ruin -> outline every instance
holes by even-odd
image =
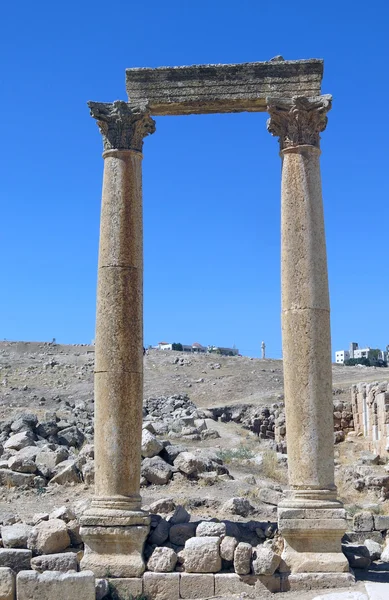
[[[330,95],[321,95],[323,60],[285,61],[281,56],[270,61],[244,64],[128,69],[125,74],[128,102],[88,103],[92,116],[96,120],[103,138],[104,173],[102,199],[97,302],[95,384],[95,454],[96,476],[95,495],[90,508],[83,516],[81,534],[86,546],[81,565],[99,577],[140,578],[144,571],[143,547],[149,528],[149,515],[141,511],[140,484],[143,365],[142,151],[144,138],[155,131],[153,116],[242,112],[269,112],[268,131],[279,139],[282,168],[282,323],[286,417],[288,432],[290,497],[278,507],[279,529],[285,542],[282,558],[289,581],[297,585],[315,581],[328,586],[349,584],[353,579],[341,547],[341,539],[346,529],[345,510],[338,500],[334,478],[333,420],[328,280],[320,174],[320,133],[325,129],[332,99]]]

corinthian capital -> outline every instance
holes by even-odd
[[[281,150],[291,147],[303,145],[310,145],[316,147],[320,147],[320,133],[326,128],[327,122],[327,112],[331,109],[332,99],[332,95],[325,95],[311,98],[305,97],[294,97],[290,99],[278,98],[267,98],[267,110],[271,116],[267,122],[267,129],[273,135],[279,137],[280,147]]]
[[[91,116],[96,119],[100,131],[103,137],[104,150],[121,149],[135,150],[141,152],[143,147],[143,138],[155,132],[155,123],[148,113],[143,107],[136,108],[130,107],[125,101],[116,101],[112,103],[106,103],[88,102]]]

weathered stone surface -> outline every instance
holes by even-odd
[[[38,448],[35,446],[28,446],[21,449],[8,459],[8,468],[18,472],[25,473],[34,473],[37,471],[37,467],[35,463],[35,459],[37,454]]]
[[[141,452],[143,457],[147,458],[151,458],[159,454],[162,450],[163,446],[154,435],[143,428],[142,433],[142,441]]]
[[[373,516],[369,511],[364,511],[355,514],[353,521],[354,530],[360,532],[369,532],[374,530],[374,521]]]
[[[259,490],[259,494],[258,496],[259,500],[267,504],[269,504],[277,506],[281,501],[284,497],[283,493],[279,491],[269,488],[262,488]]]
[[[160,513],[164,514],[172,512],[176,509],[176,504],[173,498],[162,498],[152,503],[149,508],[150,513],[158,514]]]
[[[250,573],[251,569],[252,545],[244,542],[240,542],[237,546],[234,553],[234,566],[235,572],[239,575],[246,575]]]
[[[35,446],[35,435],[31,431],[27,430],[16,434],[12,436],[6,441],[4,445],[4,449],[20,450],[25,447],[30,446]]]
[[[60,485],[75,483],[79,483],[81,480],[81,473],[75,460],[69,459],[62,462],[57,465],[54,470],[55,476],[50,480],[50,484],[54,484],[56,483]]]
[[[95,579],[93,573],[86,571],[79,573],[63,573],[52,571],[47,571],[43,573],[39,573],[35,571],[23,571],[18,574],[16,583],[18,600],[73,600],[76,598],[82,598],[82,600],[95,600]]]
[[[31,563],[31,568],[39,572],[48,571],[59,571],[63,572],[70,571],[78,571],[78,565],[77,554],[74,552],[67,552],[65,553],[60,553],[43,555],[32,558]]]
[[[107,583],[108,587],[112,589],[117,595],[119,600],[135,599],[142,596],[143,590],[143,582],[142,578],[110,578]]]
[[[222,505],[222,509],[231,513],[236,514],[240,516],[246,517],[250,514],[253,509],[253,507],[249,501],[245,498],[241,497],[236,497],[230,499]]]
[[[179,596],[179,583],[180,573],[159,573],[147,572],[144,574],[143,583],[144,595],[151,600],[178,600]]]
[[[215,536],[222,537],[226,535],[226,527],[225,523],[220,523],[209,521],[203,521],[197,526],[196,531],[196,537],[204,537]]]
[[[186,541],[185,546],[185,571],[191,573],[215,573],[221,570],[220,543],[220,537],[194,537]]]
[[[0,567],[9,567],[16,573],[23,570],[27,570],[31,568],[31,563],[32,553],[30,550],[20,549],[0,549]]]
[[[75,514],[70,507],[62,506],[56,509],[55,509],[50,513],[49,518],[50,520],[55,519],[60,519],[67,523],[76,519],[76,515]]]
[[[202,574],[182,573],[180,576],[180,598],[185,599],[198,599],[211,598],[215,593],[214,574]]]
[[[167,517],[168,522],[172,525],[179,524],[188,523],[190,520],[190,515],[186,509],[181,505],[178,505],[174,510],[172,514]]]
[[[165,484],[169,481],[172,476],[172,467],[167,463],[159,456],[155,456],[152,458],[145,458],[142,463],[141,473],[145,477],[148,482],[152,484],[161,485]]]
[[[151,532],[148,538],[148,542],[152,545],[160,545],[164,543],[169,537],[170,525],[165,519],[161,519],[155,528]]]
[[[309,573],[295,573],[287,576],[288,577],[281,581],[281,591],[297,591],[330,588],[335,588],[350,587],[355,585],[355,578],[353,574],[349,573],[339,573],[323,572],[319,573],[311,572]]]
[[[276,61],[223,65],[197,65],[181,67],[163,67],[155,69],[126,69],[126,88],[130,103],[148,105],[152,115],[178,115],[185,114],[245,111],[266,111],[266,97],[270,95],[301,96],[315,96],[319,94],[324,62],[317,60],[290,61]]]
[[[72,426],[61,430],[58,434],[58,440],[61,445],[69,446],[70,447],[81,448],[81,447],[85,440],[85,437],[81,430],[74,426]]]
[[[1,526],[1,535],[4,547],[7,548],[27,548],[27,540],[32,528],[32,527],[26,524],[22,523],[18,523],[10,526]]]
[[[255,583],[251,580],[247,581],[245,577],[241,577],[235,573],[217,573],[215,576],[215,596],[223,598],[228,597],[233,594],[241,594],[246,593],[251,598],[255,592]]]
[[[206,461],[203,457],[192,452],[181,452],[174,461],[174,466],[186,475],[192,475],[196,476],[197,474],[208,470],[209,461]]]
[[[364,545],[367,549],[369,553],[370,559],[373,561],[378,560],[381,556],[382,550],[382,546],[373,540],[369,539],[364,540]]]
[[[374,515],[374,526],[375,530],[380,531],[384,531],[389,529],[389,515]]]
[[[156,572],[170,572],[174,571],[177,561],[177,557],[176,553],[172,549],[165,547],[156,547],[148,561],[147,566],[148,570]]]
[[[34,526],[29,535],[27,544],[28,548],[36,554],[49,554],[62,552],[64,550],[70,545],[70,539],[66,525],[61,519],[54,519],[47,521],[43,521]]]
[[[227,561],[232,562],[234,558],[234,553],[237,546],[238,542],[236,538],[231,536],[225,536],[221,541],[220,548],[220,552],[221,558]]]
[[[34,483],[35,475],[33,474],[16,472],[8,469],[4,469],[0,468],[0,485],[8,487],[20,487],[24,486],[29,487],[33,487]]]
[[[145,569],[143,554],[144,543],[149,531],[147,516],[136,514],[132,518],[133,524],[126,526],[104,526],[82,525],[80,533],[84,542],[84,554],[80,563],[81,569],[91,569],[97,577],[105,577],[108,573],[114,578],[118,577],[133,578],[141,577]],[[89,518],[84,514],[82,518],[83,523]]]
[[[264,546],[258,546],[254,549],[253,566],[253,570],[256,575],[273,575],[279,565],[281,561],[281,556],[277,555],[271,548]]]
[[[182,524],[173,525],[170,529],[169,534],[169,538],[170,542],[178,546],[184,546],[187,540],[195,536],[196,524],[192,523],[186,523]]]
[[[10,568],[4,567],[0,567],[0,600],[15,600],[15,573]]]

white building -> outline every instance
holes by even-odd
[[[350,347],[349,351],[345,350],[335,351],[335,364],[344,364],[345,361],[349,359],[360,359],[365,358],[370,360],[370,364],[373,365],[378,364],[378,361],[387,361],[387,352],[380,350],[379,351],[369,348],[371,347],[360,348],[357,342],[350,343]]]
[[[172,343],[163,342],[159,342],[157,347],[159,351],[160,350],[172,350]]]
[[[338,364],[344,364],[344,362],[350,358],[350,354],[348,350],[341,350],[335,352],[335,363]]]

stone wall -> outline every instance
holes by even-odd
[[[210,409],[214,418],[219,419],[224,422],[235,421],[233,422],[241,423],[243,427],[252,431],[258,435],[261,439],[272,439],[276,441],[278,451],[286,453],[286,428],[284,402],[280,402],[262,406],[244,405],[236,405]],[[334,426],[335,442],[343,441],[347,433],[354,430],[354,420],[351,402],[341,400],[336,398],[337,390],[333,391],[334,397],[333,407],[334,415]]]
[[[363,435],[369,442],[370,448],[375,454],[384,455],[389,451],[389,386],[388,382],[362,383],[352,386],[351,396],[351,400],[355,430],[357,434]]]

